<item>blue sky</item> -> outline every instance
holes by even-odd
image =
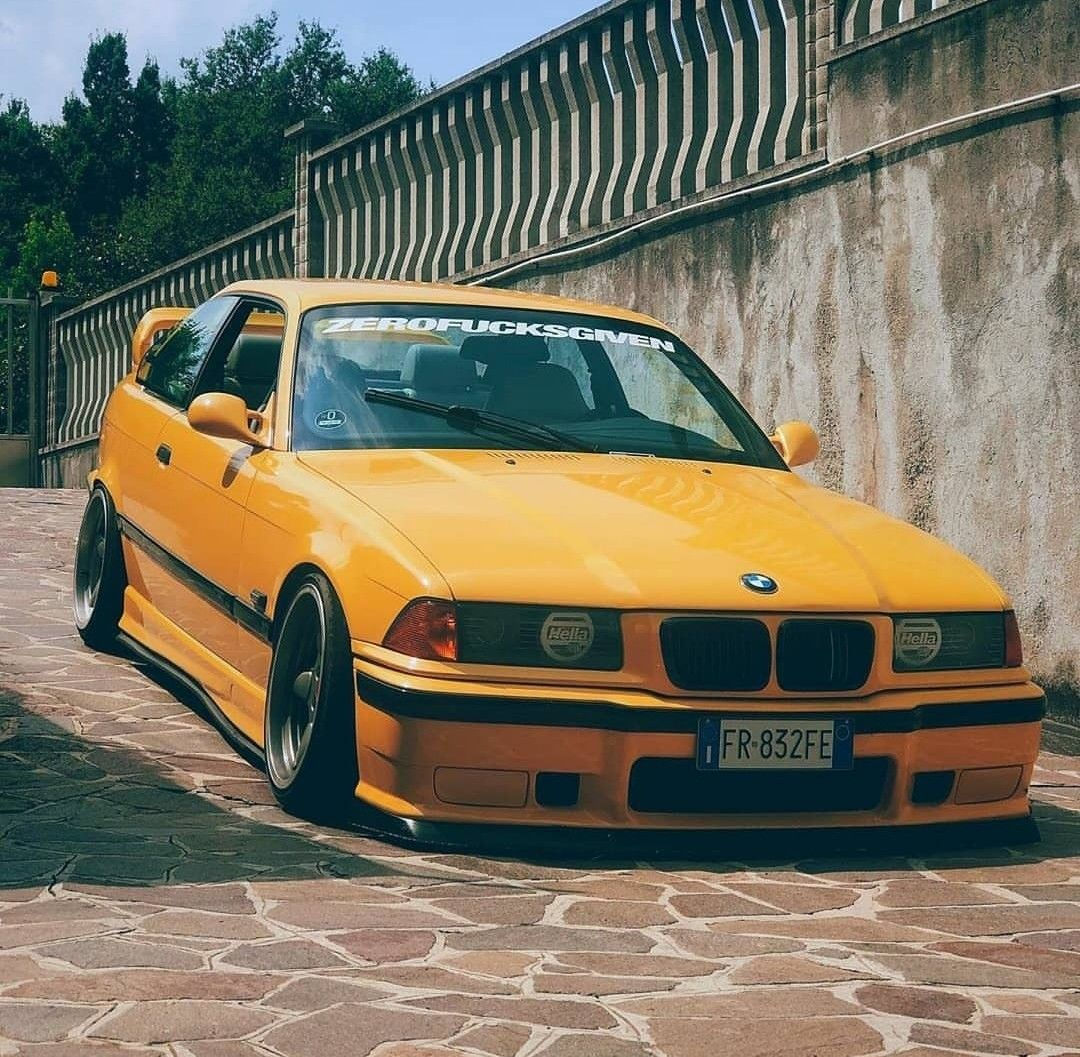
[[[121,30],[127,33],[132,68],[138,68],[147,55],[154,57],[165,72],[176,73],[179,58],[197,53],[220,40],[223,29],[275,9],[283,37],[291,38],[299,17],[337,28],[347,54],[354,60],[382,45],[392,48],[424,81],[432,77],[441,85],[591,9],[599,0],[119,0],[0,0],[0,96],[26,98],[36,120],[57,120],[64,96],[80,86],[82,61],[91,38],[104,32]]]

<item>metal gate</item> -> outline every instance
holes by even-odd
[[[0,297],[0,486],[31,486],[37,483],[38,391],[38,307],[36,299],[14,298],[9,288],[6,297]]]

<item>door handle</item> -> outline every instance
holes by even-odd
[[[171,457],[171,448],[164,444],[158,446],[156,453],[156,457],[159,463],[164,466],[170,465]]]

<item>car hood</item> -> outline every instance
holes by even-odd
[[[974,564],[938,540],[865,505],[806,483],[794,473],[733,465],[630,456],[503,451],[411,451],[303,452],[301,461],[389,521],[430,559],[458,599],[646,609],[877,611],[958,611],[1001,608],[1006,602],[998,586]],[[780,584],[774,595],[754,594],[740,583],[742,574],[762,572]]]

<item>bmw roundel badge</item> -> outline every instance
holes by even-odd
[[[748,589],[757,593],[766,594],[771,594],[776,592],[778,588],[778,584],[773,578],[761,573],[754,572],[741,575],[741,583]]]

